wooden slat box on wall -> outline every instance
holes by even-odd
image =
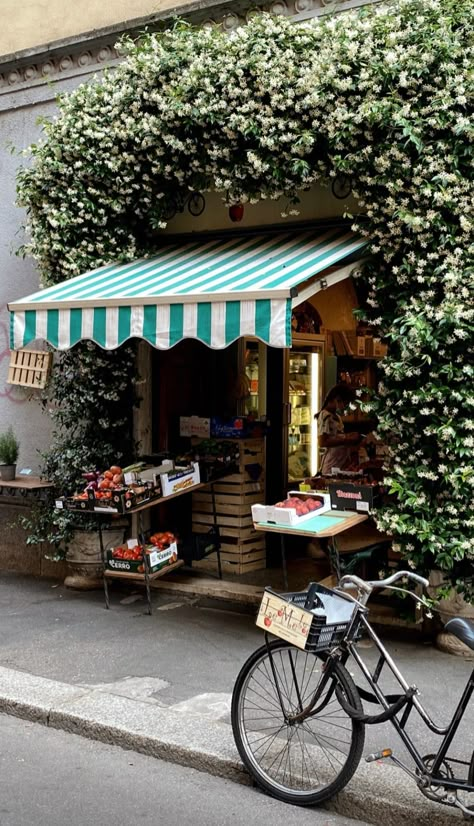
[[[235,574],[239,575],[266,567],[266,555],[265,536],[253,530],[253,522],[251,514],[251,505],[261,500],[265,493],[264,467],[265,463],[265,445],[263,439],[252,439],[224,440],[238,443],[240,450],[237,472],[218,481],[214,485],[216,512],[216,520],[219,527],[221,540],[221,559],[223,574]],[[214,522],[211,491],[201,491],[192,494],[192,530],[196,532],[207,532]],[[217,572],[217,556],[212,554],[208,558],[193,563],[193,567],[207,571]]]
[[[7,382],[8,384],[41,389],[46,386],[50,373],[52,362],[52,353],[26,349],[16,351],[12,351],[9,366]]]

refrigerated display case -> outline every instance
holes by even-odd
[[[241,350],[239,360],[239,371],[241,384],[245,388],[245,392],[240,400],[239,409],[239,415],[252,415],[256,418],[260,418],[266,415],[266,345],[256,339],[244,338],[241,342]]]
[[[318,422],[314,417],[320,408],[322,398],[324,353],[323,344],[312,343],[302,344],[288,351],[288,483],[293,484],[301,481],[305,478],[316,475],[319,465]]]
[[[284,410],[283,421],[279,423],[276,407],[278,403],[275,393],[270,391],[271,409],[267,409],[267,395],[272,385],[279,383],[275,375],[269,377],[267,367],[269,348],[256,339],[242,338],[239,361],[239,385],[244,389],[238,405],[238,412],[242,415],[253,415],[258,418],[265,417],[273,430],[273,444],[279,455],[279,463],[283,473],[282,483],[284,488],[317,473],[319,463],[318,424],[313,415],[320,410],[324,387],[325,336],[293,333],[294,347],[285,351],[279,369],[283,369],[281,402]],[[275,428],[281,438],[279,445]]]

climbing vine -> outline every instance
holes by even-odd
[[[190,190],[217,191],[227,203],[280,199],[296,210],[299,192],[340,173],[350,176],[360,209],[353,226],[367,237],[372,257],[361,276],[369,288],[364,316],[381,331],[390,346],[377,395],[364,406],[378,416],[380,436],[390,442],[387,476],[394,500],[377,513],[378,527],[393,534],[402,552],[419,571],[440,567],[467,597],[473,596],[474,524],[474,366],[474,317],[472,143],[472,114],[474,31],[471,0],[403,0],[298,24],[264,14],[227,36],[218,28],[193,28],[179,22],[167,31],[121,42],[125,60],[116,68],[59,100],[58,117],[44,123],[43,139],[30,149],[31,163],[20,171],[18,181],[19,204],[27,208],[30,240],[26,251],[36,257],[44,284],[55,283],[114,260],[127,261],[154,252],[172,202]]]

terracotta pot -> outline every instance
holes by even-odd
[[[98,532],[76,531],[72,542],[66,556],[66,561],[69,572],[64,581],[66,587],[78,590],[91,590],[103,588],[103,566],[101,557],[99,537]],[[106,550],[121,544],[124,540],[126,525],[122,524],[110,529],[103,529],[103,543]]]
[[[448,599],[440,600],[435,609],[439,614],[441,621],[444,626],[452,617],[462,617],[474,620],[474,604],[467,603],[462,596],[453,589]],[[439,649],[451,654],[469,659],[474,659],[474,651],[452,634],[443,630],[437,634],[436,640],[436,644]],[[430,591],[432,596],[434,596],[437,588],[445,583],[444,574],[439,571],[432,571],[430,575]]]

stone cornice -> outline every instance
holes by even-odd
[[[330,11],[341,11],[366,4],[372,0],[270,0],[239,0],[235,2],[223,2],[219,0],[201,0],[173,8],[147,17],[124,22],[110,28],[92,32],[25,51],[0,57],[0,96],[38,86],[50,86],[67,79],[100,71],[106,66],[112,66],[121,59],[116,43],[124,33],[137,34],[145,29],[152,30],[163,28],[172,17],[180,16],[200,25],[221,25],[225,31],[230,31],[243,23],[261,10],[290,17],[297,21],[324,14]]]

